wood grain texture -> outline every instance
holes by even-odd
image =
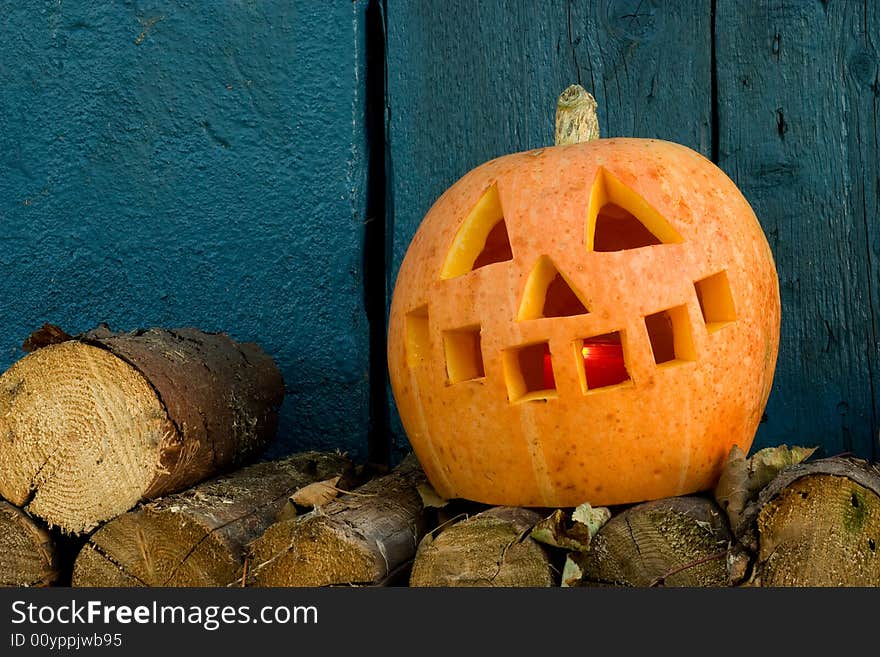
[[[550,555],[543,545],[529,537],[529,532],[543,517],[533,510],[517,507],[493,507],[482,512],[450,525],[436,533],[427,533],[420,542],[414,560],[409,581],[410,587],[547,587],[555,585],[558,580]]]
[[[120,515],[105,524],[92,534],[74,564],[71,585],[78,587],[114,586],[211,587],[233,585],[241,578],[247,544],[261,535],[287,505],[289,497],[308,484],[335,476],[353,476],[354,466],[348,458],[338,453],[305,452],[283,459],[260,462],[205,482],[174,495],[169,495]]]
[[[0,492],[8,500],[70,534],[81,534],[133,507],[139,501],[175,492],[254,460],[276,436],[278,410],[284,395],[284,383],[275,361],[255,343],[238,343],[223,333],[209,333],[191,328],[169,330],[157,328],[115,334],[104,325],[70,340],[44,347],[25,356],[0,376]]]
[[[419,491],[426,479],[417,460],[412,456],[405,458],[391,473],[376,478],[305,515],[279,521],[271,525],[249,545],[246,585],[260,587],[290,587],[380,585],[395,581],[412,560],[425,529],[425,511]]]
[[[852,457],[831,457],[792,465],[781,470],[746,507],[738,526],[734,527],[736,544],[742,555],[754,561],[748,584],[761,586],[877,586],[880,581],[880,553],[877,549],[880,526],[880,465]]]
[[[752,583],[768,587],[792,586],[803,587],[880,587],[880,556],[877,552],[876,538],[880,533],[880,496],[873,490],[862,486],[847,477],[816,475],[801,478],[794,482],[763,508],[758,519],[760,547]]]
[[[731,537],[729,527],[722,511],[714,501],[704,496],[680,496],[652,501],[630,507],[613,517],[600,529],[587,552],[569,555],[580,569],[580,581],[565,582],[570,586],[621,586],[644,587],[659,586],[682,587],[717,587],[729,584],[725,560]]]
[[[58,580],[61,568],[61,557],[55,540],[44,525],[31,517],[20,509],[0,499],[0,587],[38,587],[49,586]]]
[[[794,440],[800,444],[821,446],[826,456],[848,451],[870,459],[878,457],[876,380],[878,356],[876,307],[878,302],[878,122],[878,30],[880,26],[880,9],[875,3],[766,2],[718,3],[715,28],[717,69],[718,163],[741,188],[761,221],[776,258],[782,305],[782,332],[774,389],[767,408],[767,421],[758,434],[754,448]]]

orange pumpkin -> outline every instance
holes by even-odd
[[[732,181],[711,161],[682,145],[653,139],[613,138],[549,147],[500,157],[471,170],[447,190],[427,213],[413,238],[398,273],[390,311],[388,361],[393,394],[409,441],[435,489],[443,496],[497,504],[553,507],[621,504],[692,493],[712,487],[733,444],[749,451],[771,388],[779,343],[780,307],[778,282],[771,250],[753,210]]]

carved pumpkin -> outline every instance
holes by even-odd
[[[713,487],[732,445],[749,450],[771,388],[779,341],[780,309],[778,282],[770,248],[751,207],[732,181],[705,157],[681,145],[652,139],[614,138],[557,146],[504,156],[475,168],[446,190],[427,213],[410,244],[398,274],[390,311],[388,362],[393,393],[409,442],[438,493],[493,504],[558,507],[584,503],[612,505],[686,494]]]

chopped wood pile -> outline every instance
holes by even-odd
[[[146,503],[109,521],[91,534],[75,562],[72,582],[74,586],[107,586],[113,583],[124,586],[228,586],[242,579],[247,545],[261,535],[283,512],[291,497],[304,487],[334,477],[338,479],[353,476],[354,465],[342,454],[326,454],[309,452],[274,461],[258,463],[199,484],[187,490]]]
[[[73,337],[56,328],[43,327],[44,341],[30,335],[24,347],[34,349],[0,376],[0,496],[69,533],[82,533],[129,509],[140,500],[179,491],[221,471],[239,466],[262,452],[274,434],[283,391],[282,375],[271,358],[255,344],[233,342],[229,337],[186,328],[172,331],[157,329],[116,334],[104,327]]]
[[[115,334],[104,328],[74,337],[48,325],[25,342],[31,352],[0,377],[0,535],[0,586],[151,587],[380,586],[587,587],[880,586],[880,465],[850,457],[813,458],[814,450],[783,445],[747,455],[734,447],[714,491],[610,508],[583,505],[562,509],[503,507],[437,497],[413,454],[390,468],[367,467],[338,452],[307,451],[272,460],[258,460],[272,438],[283,389],[279,371],[259,347],[190,329]]]

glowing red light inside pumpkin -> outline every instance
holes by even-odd
[[[594,389],[618,384],[626,381],[630,378],[625,366],[622,345],[618,339],[603,338],[596,340],[585,340],[582,349],[584,368],[588,389]],[[556,388],[549,347],[545,345],[543,365],[543,388],[552,390]]]
[[[545,345],[544,349],[543,366],[543,388],[546,390],[550,390],[555,389],[555,380],[552,367],[549,345]]]
[[[619,384],[630,379],[625,366],[622,345],[619,340],[605,339],[607,340],[585,341],[582,350],[584,362],[584,367],[588,389],[592,389]]]

